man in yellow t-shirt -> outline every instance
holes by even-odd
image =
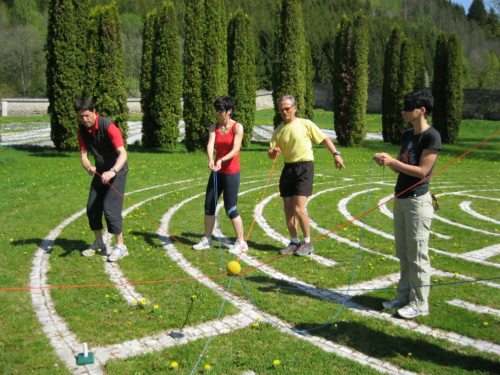
[[[280,114],[284,121],[273,133],[268,154],[270,159],[274,159],[283,153],[285,164],[280,177],[280,196],[283,197],[285,217],[291,240],[288,246],[280,251],[281,255],[294,253],[299,256],[306,256],[312,253],[313,247],[310,237],[310,223],[306,208],[308,198],[312,193],[314,171],[312,143],[324,145],[333,155],[336,168],[340,169],[345,168],[343,159],[332,142],[312,121],[296,117],[296,99],[289,94],[280,99],[279,106]],[[296,218],[297,218],[304,236],[304,243],[299,242],[296,226]]]

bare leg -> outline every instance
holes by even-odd
[[[286,222],[288,229],[291,238],[296,238],[297,236],[296,223],[295,213],[294,202],[294,197],[284,197],[283,199],[285,216],[286,218]]]
[[[238,216],[232,219],[231,220],[232,224],[236,234],[238,240],[243,241],[244,241],[244,234],[242,221],[241,216],[238,215]]]
[[[205,213],[204,220],[204,224],[205,236],[209,239],[212,235],[215,224],[215,215],[206,215]]]
[[[307,213],[306,208],[308,197],[304,196],[293,196],[293,200],[294,214],[298,219],[301,229],[303,233],[304,237],[310,237],[310,222],[309,217]]]
[[[123,233],[121,231],[120,233],[115,235],[116,237],[116,241],[117,245],[123,245],[124,243]]]

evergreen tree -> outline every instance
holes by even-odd
[[[153,71],[153,58],[155,35],[155,24],[156,12],[150,12],[144,17],[143,38],[140,79],[141,107],[143,115],[142,120],[142,143],[145,145],[151,145],[154,141],[153,139],[149,139],[153,132],[152,132],[154,121],[152,114],[151,104],[153,100],[152,89],[151,87]]]
[[[171,0],[165,0],[161,6],[155,21],[155,38],[153,51],[153,70],[151,88],[152,99],[151,108],[151,113],[153,120],[150,132],[146,138],[150,143],[145,146],[156,147],[171,150],[176,147],[179,133],[178,123],[181,117],[182,110],[180,101],[182,93],[182,75],[180,59],[180,47],[177,18],[174,6]]]
[[[78,143],[77,138],[78,120],[74,110],[74,102],[82,93],[82,82],[84,82],[84,71],[82,67],[82,52],[85,48],[85,42],[80,36],[85,30],[85,24],[84,17],[86,13],[78,13],[77,9],[83,10],[88,3],[85,1],[63,0],[51,0],[48,7],[47,56],[47,68],[46,72],[47,86],[47,96],[49,100],[49,113],[51,117],[51,138],[57,150],[77,150]]]
[[[382,93],[382,128],[383,140],[386,142],[398,143],[400,140],[395,141],[394,132],[395,127],[401,120],[402,99],[400,91],[400,75],[401,47],[403,40],[403,35],[399,27],[394,27],[386,47],[384,66],[384,75]]]
[[[244,125],[244,131],[243,146],[247,146],[252,139],[256,100],[255,96],[256,88],[255,42],[255,36],[253,27],[248,16],[241,11],[238,11],[231,20],[228,27],[228,66],[229,88],[229,94],[236,102],[236,108],[234,114],[234,119]]]
[[[468,19],[472,20],[476,22],[480,25],[484,25],[486,23],[488,14],[485,8],[483,0],[473,0],[469,8],[467,15]]]
[[[202,99],[203,103],[201,117],[201,133],[198,134],[196,148],[200,149],[204,149],[207,143],[209,126],[215,122],[214,108],[213,103],[219,97],[227,94],[228,87],[227,62],[227,29],[224,4],[224,0],[205,0],[206,27],[204,31],[204,54],[202,74]]]
[[[127,95],[124,79],[123,54],[121,39],[118,8],[114,2],[109,4],[97,7],[93,10],[92,17],[93,23],[91,29],[96,38],[94,44],[95,48],[91,53],[93,63],[95,63],[95,67],[90,67],[91,72],[93,68],[97,74],[97,78],[93,81],[94,85],[93,96],[95,104],[101,115],[108,117],[120,128],[125,142],[127,137],[127,120],[128,116]]]
[[[273,98],[275,109],[274,125],[276,126],[281,120],[278,107],[279,98],[285,95],[293,95],[297,101],[297,117],[305,117],[305,105],[306,87],[305,38],[302,8],[299,0],[282,0],[279,7],[276,27],[273,68]]]
[[[352,21],[345,17],[342,21],[335,40],[333,81],[334,99],[334,126],[339,144],[343,146],[351,146],[358,145],[362,142],[364,135],[368,89],[368,27],[366,18],[359,13]]]
[[[312,56],[310,46],[306,41],[306,53],[305,57],[306,69],[306,80],[305,103],[305,117],[311,120],[314,120],[314,98],[313,83],[315,74]]]
[[[435,100],[433,114],[433,126],[440,132],[443,143],[454,144],[458,135],[460,123],[462,118],[463,108],[463,61],[461,45],[456,34],[446,34],[442,33],[439,37],[436,44],[436,52],[434,62],[434,70],[435,74],[432,88],[433,94]]]
[[[203,148],[207,130],[202,121],[203,106],[202,91],[202,70],[204,59],[205,15],[205,0],[191,0],[186,3],[186,9],[184,21],[184,27],[185,35],[184,39],[183,70],[184,75],[183,90],[183,117],[185,124],[185,140],[186,146],[189,151],[193,151],[199,148]]]

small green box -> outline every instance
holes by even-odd
[[[85,358],[84,353],[80,353],[75,357],[76,359],[76,364],[79,365],[84,365],[93,364],[94,362],[94,353],[92,352],[88,352],[88,356],[86,357]]]

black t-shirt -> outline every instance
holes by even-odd
[[[405,164],[414,165],[419,165],[422,152],[426,149],[441,150],[441,138],[439,132],[435,129],[431,127],[430,128],[421,133],[415,135],[413,129],[410,129],[404,132],[402,138],[402,145],[397,159]],[[410,189],[401,195],[397,195],[422,180],[420,178],[407,175],[403,173],[399,173],[395,189],[395,193],[399,198],[403,198],[411,196],[419,196],[428,192],[429,188],[429,179],[426,180]]]

